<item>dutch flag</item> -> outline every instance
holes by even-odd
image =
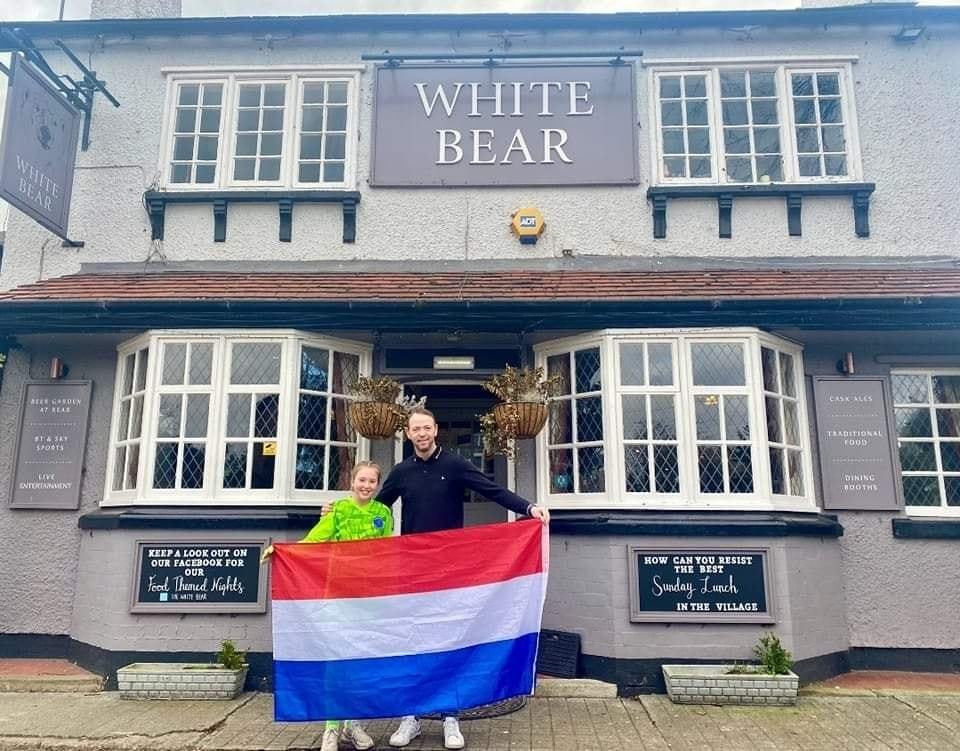
[[[537,648],[547,576],[547,528],[536,519],[450,531],[340,543],[275,545],[272,575],[273,641],[275,673],[275,720],[280,721],[382,718],[412,714],[449,713],[533,692]]]

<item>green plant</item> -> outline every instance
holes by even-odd
[[[764,672],[769,674],[776,675],[789,674],[794,662],[791,654],[784,648],[776,634],[772,633],[767,633],[759,639],[758,643],[754,648],[754,653]]]
[[[562,376],[556,375],[545,379],[543,367],[530,368],[526,367],[517,368],[507,365],[502,373],[494,375],[484,384],[484,388],[495,395],[504,402],[535,402],[546,403],[548,399],[558,393],[562,382]]]
[[[231,640],[222,640],[220,651],[216,654],[215,659],[222,666],[230,670],[238,670],[242,669],[246,661],[246,653],[238,650],[235,645]]]

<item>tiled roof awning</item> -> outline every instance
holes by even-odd
[[[855,269],[742,269],[695,271],[504,271],[343,273],[331,272],[236,273],[193,271],[79,274],[40,281],[0,293],[0,323],[15,316],[18,330],[29,328],[32,316],[36,330],[50,330],[49,312],[56,310],[69,329],[76,330],[83,319],[94,329],[116,328],[122,321],[134,325],[170,325],[163,317],[175,313],[184,326],[194,313],[210,324],[212,314],[230,312],[224,324],[273,325],[315,325],[310,315],[321,316],[325,327],[345,328],[351,325],[431,329],[439,322],[477,324],[496,322],[499,329],[524,329],[537,320],[542,328],[570,328],[573,321],[620,325],[660,325],[730,325],[734,323],[824,328],[827,322],[846,328],[869,323],[872,316],[895,316],[897,321],[873,322],[886,329],[894,323],[955,324],[960,313],[960,269],[859,268]],[[636,322],[655,313],[680,315],[676,322]],[[385,310],[405,310],[403,320],[383,321]]]

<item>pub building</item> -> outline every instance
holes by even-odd
[[[90,68],[120,106],[96,91],[76,152],[68,228],[58,237],[39,223],[49,185],[8,156],[35,203],[10,212],[0,273],[0,473],[0,655],[67,657],[108,677],[132,661],[208,659],[225,638],[250,652],[249,688],[271,687],[270,571],[256,562],[267,542],[300,539],[326,501],[344,496],[353,462],[372,457],[387,470],[411,450],[405,440],[360,437],[348,417],[349,385],[360,375],[390,376],[436,413],[443,450],[462,453],[494,479],[551,510],[551,571],[543,625],[566,670],[616,683],[622,695],[662,690],[661,663],[748,661],[759,637],[773,630],[793,654],[803,682],[858,668],[957,670],[960,658],[960,212],[957,207],[960,9],[880,2],[736,12],[183,18],[179,2],[95,2],[91,20],[23,23],[0,30],[6,50],[23,50],[26,38],[57,74],[74,70],[58,39]],[[481,384],[508,365],[542,367],[561,382],[545,428],[510,459],[485,457],[478,418],[497,401]],[[504,508],[471,496],[466,524],[508,521]],[[28,118],[24,150],[60,132]]]

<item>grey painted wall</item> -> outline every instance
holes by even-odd
[[[163,66],[213,66],[359,62],[361,53],[384,49],[487,51],[498,32],[347,35],[282,39],[269,45],[246,38],[153,38],[145,40],[109,36],[88,45],[78,40],[73,46],[102,76],[123,105],[117,110],[100,100],[94,117],[91,149],[79,155],[70,233],[87,244],[67,249],[16,211],[11,217],[0,289],[76,271],[83,261],[207,260],[231,263],[244,259],[288,261],[524,259],[530,267],[569,248],[575,254],[624,257],[820,257],[828,264],[840,256],[870,257],[960,254],[960,217],[952,208],[952,189],[960,162],[951,123],[956,101],[949,93],[960,89],[957,27],[931,24],[922,39],[911,46],[892,42],[892,27],[760,28],[747,35],[728,31],[645,29],[644,33],[553,31],[511,38],[511,51],[641,47],[647,59],[668,58],[847,55],[860,57],[853,67],[865,178],[879,184],[871,206],[871,238],[855,238],[849,198],[806,199],[803,207],[804,237],[787,237],[785,204],[779,199],[738,201],[733,212],[734,239],[718,240],[715,200],[674,201],[669,208],[669,238],[653,242],[651,213],[644,194],[651,177],[650,142],[652,131],[646,68],[638,67],[639,154],[642,182],[636,187],[458,189],[369,189],[372,94],[370,69],[362,76],[360,113],[358,241],[353,245],[342,245],[340,208],[332,205],[296,205],[292,243],[278,243],[276,205],[231,205],[226,243],[213,244],[210,206],[170,206],[163,248],[153,253],[141,193],[157,179],[164,100]],[[548,229],[537,246],[520,246],[508,230],[509,212],[532,203],[544,212]],[[66,67],[51,53],[56,68]]]

